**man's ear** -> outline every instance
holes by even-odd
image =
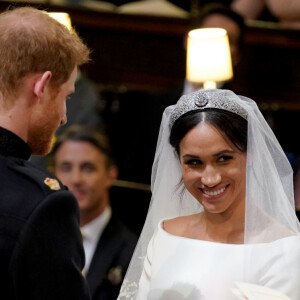
[[[52,75],[51,71],[46,71],[39,76],[35,82],[34,87],[34,93],[39,100],[42,96],[44,92],[45,88],[47,84],[50,80],[52,76]]]
[[[107,179],[107,186],[110,188],[113,184],[116,179],[117,179],[118,175],[118,167],[115,165],[113,165],[109,167],[107,171],[108,176],[107,177],[108,181]]]

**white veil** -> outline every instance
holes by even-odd
[[[228,90],[200,90],[187,96],[182,96],[178,103],[185,101],[189,97],[196,97],[200,93],[207,93],[212,97],[224,97],[247,112],[248,127],[247,152],[246,207],[244,243],[256,243],[269,242],[289,236],[300,234],[300,226],[295,211],[293,191],[293,178],[292,169],[278,141],[253,100],[242,96],[238,96]],[[169,126],[171,113],[177,106],[173,105],[166,108],[162,118],[155,157],[152,172],[151,186],[152,190],[152,197],[146,221],[122,286],[118,300],[135,299],[149,241],[157,227],[160,220],[185,215],[194,214],[201,211],[202,207],[187,190],[183,190],[180,186],[181,180],[181,168],[177,154],[169,143],[170,130]]]

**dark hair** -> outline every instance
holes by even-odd
[[[109,139],[107,135],[102,131],[95,128],[82,125],[72,125],[66,129],[62,134],[58,136],[55,142],[51,152],[49,155],[49,168],[51,171],[54,170],[55,162],[55,155],[62,144],[67,141],[72,141],[87,142],[93,145],[98,148],[100,152],[104,154],[106,159],[105,160],[107,168],[115,164]]]
[[[180,153],[180,142],[189,131],[197,125],[202,122],[208,123],[212,125],[219,130],[224,136],[228,138],[231,142],[239,151],[243,152],[247,152],[247,128],[248,124],[246,120],[242,117],[234,113],[229,112],[229,111],[212,108],[209,109],[192,111],[183,115],[175,121],[171,130],[169,141],[179,155]]]

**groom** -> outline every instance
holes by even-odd
[[[7,300],[25,299],[36,300],[86,300],[90,298],[87,284],[81,273],[84,263],[84,254],[79,226],[79,212],[76,199],[52,174],[37,168],[28,161],[31,154],[43,155],[48,154],[53,136],[58,127],[66,122],[66,100],[73,91],[78,66],[86,62],[89,57],[89,51],[76,34],[51,18],[45,13],[34,8],[24,7],[10,10],[0,14],[0,185],[0,266],[1,298]]]

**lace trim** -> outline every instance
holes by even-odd
[[[138,290],[138,283],[136,282],[132,282],[127,279],[124,279],[119,295],[118,300],[132,300],[136,299],[137,294]]]

